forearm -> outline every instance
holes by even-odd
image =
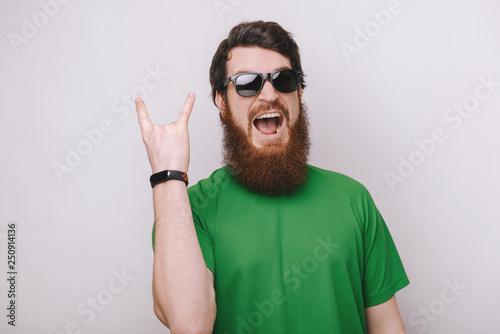
[[[406,332],[398,308],[395,296],[394,296],[387,301],[381,304],[374,306],[365,308],[366,321],[368,334],[406,334]]]
[[[185,326],[189,326],[188,332],[212,333],[215,316],[215,296],[211,274],[207,268],[199,245],[192,217],[190,205],[185,184],[180,181],[168,181],[154,186],[153,195],[156,225],[155,230],[155,248],[153,278],[153,294],[155,305],[155,311],[159,319],[171,329],[172,333],[187,331]]]

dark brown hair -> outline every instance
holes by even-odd
[[[210,81],[212,89],[211,94],[215,104],[216,93],[220,93],[225,99],[226,95],[223,86],[223,82],[227,77],[226,64],[228,60],[229,52],[234,48],[239,46],[246,47],[259,47],[272,50],[279,53],[290,60],[291,67],[302,72],[299,49],[292,37],[291,33],[283,29],[280,25],[275,22],[253,21],[255,22],[243,22],[232,28],[227,39],[222,41],[213,57],[210,69]],[[300,82],[302,89],[306,87],[303,73]]]

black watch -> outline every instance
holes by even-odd
[[[167,170],[153,174],[150,178],[151,185],[152,189],[156,184],[164,182],[170,180],[179,180],[185,182],[187,188],[188,184],[188,177],[186,173],[180,171],[172,170]]]

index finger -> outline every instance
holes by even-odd
[[[187,127],[189,118],[195,101],[195,94],[191,92],[190,92],[187,97],[183,106],[179,114],[178,122],[176,123],[183,125]]]
[[[141,131],[143,131],[145,127],[150,127],[154,126],[147,112],[145,105],[143,101],[140,97],[135,98],[138,121],[141,128]]]

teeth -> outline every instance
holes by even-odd
[[[276,132],[274,133],[278,133],[279,132],[281,128],[281,124],[280,123],[277,127]]]
[[[257,118],[258,119],[270,118],[279,117],[280,115],[279,113],[275,112],[276,113],[272,113],[264,114],[262,115]]]

